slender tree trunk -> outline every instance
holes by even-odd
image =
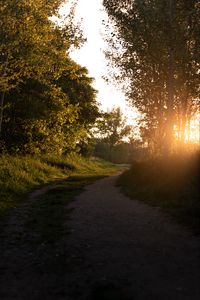
[[[188,127],[187,129],[188,139],[188,143],[190,141],[191,135],[191,118],[189,115],[187,119],[188,126],[186,127]]]
[[[188,108],[189,110],[188,103],[188,94],[186,89],[184,86],[184,88],[181,99],[181,104],[182,108],[181,113],[181,119],[182,121],[181,126],[182,124],[181,129],[181,142],[184,143],[186,138],[186,128],[188,113]]]
[[[0,101],[0,137],[1,139],[2,131],[3,115],[4,106],[5,92],[6,91],[3,91],[1,92]],[[6,56],[5,67],[3,75],[3,77],[5,77],[7,72],[8,60],[8,53]]]
[[[5,92],[3,92],[1,93],[0,102],[0,138],[2,134],[2,128],[3,116],[4,102],[5,96]]]
[[[175,0],[169,0],[169,14],[171,31],[169,51],[169,63],[168,84],[168,97],[167,114],[167,118],[166,139],[166,154],[168,155],[172,152],[173,134],[174,113],[173,111],[174,101],[174,44],[173,39],[174,41],[173,34],[173,28],[175,12]]]
[[[186,124],[186,116],[184,112],[182,115],[181,130],[181,142],[184,143],[185,142],[185,138]]]

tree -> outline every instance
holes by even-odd
[[[73,15],[73,9],[69,17],[65,20],[65,24],[59,25],[52,22],[50,17],[58,11],[61,0],[38,0],[32,1],[18,0],[8,0],[6,3],[2,2],[0,13],[1,26],[0,30],[1,48],[2,52],[0,57],[1,63],[0,71],[3,75],[0,81],[1,103],[0,125],[1,141],[8,151],[28,153],[54,152],[61,153],[77,148],[77,144],[88,135],[88,131],[98,115],[98,110],[96,100],[96,91],[92,88],[93,79],[88,76],[87,70],[74,62],[69,56],[69,50],[72,45],[76,46],[83,41],[80,32],[72,23]]]
[[[126,120],[123,116],[121,111],[119,107],[118,108],[114,108],[111,112],[107,113],[103,113],[101,118],[98,119],[96,124],[97,130],[95,134],[97,138],[97,144],[101,144],[102,143],[106,145],[102,147],[106,149],[107,149],[108,155],[108,159],[112,161],[112,153],[114,146],[120,143],[123,139],[123,138],[127,137],[131,130],[130,126],[126,125]]]
[[[144,115],[146,130],[151,141],[159,147],[164,144],[165,146],[165,152],[171,152],[173,145],[174,131],[174,127],[178,122],[177,118],[181,124],[180,131],[185,132],[186,117],[187,118],[198,109],[198,97],[199,89],[198,85],[199,55],[199,36],[198,34],[200,9],[198,0],[189,1],[185,0],[178,1],[172,0],[153,0],[149,1],[145,0],[110,1],[104,0],[104,5],[115,28],[114,38],[111,36],[110,43],[116,47],[120,42],[120,47],[121,51],[113,51],[112,49],[108,55],[114,65],[119,67],[121,71],[121,79],[127,78],[130,84],[127,92],[127,96],[132,104]]]
[[[55,79],[50,76],[38,79],[28,79],[22,83],[16,88],[6,94],[2,138],[7,149],[23,152],[33,153],[54,151],[61,153],[75,149],[82,140],[87,138],[91,127],[99,114],[96,99],[96,92],[92,86],[92,79],[87,76],[87,71],[66,57],[65,60],[66,67],[58,79]]]
[[[64,66],[63,62],[67,51],[73,42],[77,43],[70,17],[68,23],[61,27],[53,23],[50,19],[52,15],[57,13],[62,0],[52,0],[48,1],[44,0],[27,1],[23,0],[0,0],[0,38],[1,42],[0,49],[0,75],[0,90],[1,94],[0,101],[0,135],[2,131],[2,127],[4,104],[5,94],[15,88],[28,78],[40,78],[48,76],[56,78],[60,75]]]
[[[98,107],[96,99],[97,92],[92,86],[94,79],[88,76],[88,70],[84,67],[82,67],[70,59],[65,62],[67,67],[63,71],[57,82],[57,84],[61,87],[62,91],[68,95],[68,98],[71,104],[78,106],[79,110],[79,123],[87,128],[87,126],[94,123],[96,119],[99,115]]]

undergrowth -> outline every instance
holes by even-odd
[[[105,176],[117,169],[115,166],[101,160],[95,159],[93,160],[84,158],[76,154],[71,154],[67,156],[44,155],[39,157],[23,156],[25,157],[17,156],[4,155],[0,157],[0,215],[5,214],[5,212],[14,207],[25,197],[28,192],[39,186],[58,179],[67,178],[72,175],[81,176],[96,176],[94,175]]]
[[[137,162],[138,161],[133,162],[130,169],[120,176],[118,183],[121,187],[122,191],[132,198],[134,199],[141,200],[148,204],[160,207],[180,222],[192,228],[196,233],[200,233],[200,189],[199,185],[200,179],[200,154],[188,156],[174,156],[167,159],[155,159]]]

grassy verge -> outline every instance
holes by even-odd
[[[187,157],[172,157],[167,160],[152,160],[140,162],[133,162],[132,166],[130,169],[120,176],[118,183],[121,187],[123,192],[132,198],[135,199],[141,200],[150,205],[159,207],[172,216],[177,220],[193,229],[195,233],[200,233],[200,189],[199,185],[200,179],[200,154]]]
[[[87,159],[75,154],[61,157],[50,156],[32,157],[28,156],[24,157],[2,156],[0,158],[0,216],[5,214],[10,209],[17,206],[27,193],[37,187],[46,183],[53,181],[58,178],[67,178],[71,175],[80,177],[79,181],[85,184],[87,183],[90,177],[105,176],[117,170],[116,166],[100,160],[93,160]]]

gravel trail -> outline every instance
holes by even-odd
[[[199,238],[194,236],[185,228],[176,224],[166,216],[159,209],[150,207],[140,202],[131,200],[120,193],[119,189],[115,186],[116,176],[112,176],[100,180],[86,187],[85,191],[78,196],[68,207],[72,209],[71,218],[66,223],[71,233],[55,245],[45,245],[34,253],[28,246],[21,247],[22,255],[18,255],[16,249],[9,249],[10,253],[4,258],[8,261],[14,253],[16,257],[2,269],[4,275],[0,278],[1,284],[0,299],[5,300],[23,299],[34,300],[109,300],[200,300],[200,262],[199,257],[200,243]],[[20,269],[25,262],[25,267]]]

